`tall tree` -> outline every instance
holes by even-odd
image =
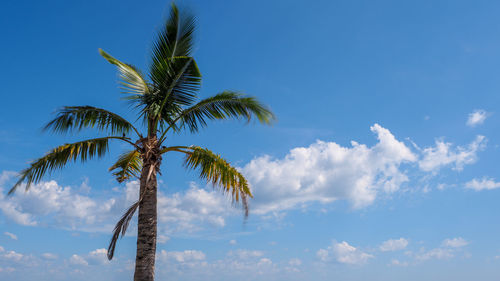
[[[120,183],[135,177],[139,178],[140,182],[139,198],[125,213],[116,225],[108,250],[108,258],[112,259],[118,238],[124,235],[134,214],[138,209],[138,225],[136,263],[134,280],[147,281],[154,280],[154,275],[157,232],[157,179],[163,155],[170,152],[184,153],[184,166],[189,169],[199,170],[200,178],[212,184],[222,192],[228,194],[237,202],[241,202],[246,215],[248,215],[248,197],[252,197],[247,181],[241,173],[222,158],[208,149],[197,146],[166,146],[169,133],[173,134],[188,130],[193,133],[206,126],[209,120],[236,118],[250,120],[255,118],[262,123],[269,124],[274,118],[273,113],[255,98],[230,91],[224,91],[211,97],[200,100],[198,96],[202,76],[192,55],[195,26],[195,18],[185,11],[181,13],[173,3],[169,17],[154,41],[149,73],[146,77],[136,67],[122,62],[100,49],[99,53],[119,70],[124,97],[136,108],[140,122],[139,126],[112,112],[99,108],[88,106],[67,106],[60,109],[56,117],[46,125],[44,129],[55,133],[76,132],[86,128],[95,128],[105,136],[62,145],[51,150],[44,156],[32,162],[29,167],[21,171],[19,179],[9,192],[10,195],[24,182],[28,191],[31,184],[39,182],[45,175],[62,168],[68,163],[78,161],[85,162],[94,158],[101,158],[107,153],[110,141],[121,141],[130,145],[130,150],[123,153],[109,169]]]

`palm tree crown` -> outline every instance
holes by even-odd
[[[44,156],[32,162],[29,167],[21,171],[19,179],[9,192],[10,195],[25,181],[27,191],[31,184],[39,182],[45,175],[62,168],[69,162],[82,161],[103,157],[108,151],[109,141],[116,140],[130,144],[130,150],[123,152],[109,169],[120,183],[134,177],[140,178],[140,191],[138,200],[125,213],[116,225],[108,250],[108,258],[112,259],[118,238],[126,232],[129,223],[137,209],[139,209],[138,235],[135,280],[154,280],[154,258],[156,247],[156,206],[157,174],[160,170],[162,156],[169,152],[179,152],[185,155],[184,164],[187,169],[197,169],[200,173],[200,178],[210,183],[232,197],[235,202],[242,202],[246,216],[248,211],[247,198],[252,196],[248,183],[241,173],[220,156],[205,148],[194,146],[166,146],[168,132],[177,133],[186,129],[193,133],[205,126],[209,120],[233,118],[242,118],[248,120],[255,118],[262,123],[269,124],[274,118],[273,113],[255,98],[230,91],[224,91],[211,97],[200,100],[198,94],[201,82],[201,74],[192,55],[195,18],[188,13],[182,12],[172,3],[169,17],[154,41],[150,66],[148,76],[143,75],[136,67],[122,62],[100,49],[100,54],[110,63],[117,66],[120,74],[120,83],[126,99],[137,109],[141,126],[136,126],[119,115],[103,109],[90,106],[67,106],[60,109],[56,117],[45,126],[44,130],[56,133],[77,132],[86,128],[95,128],[106,136],[62,145],[51,150]]]

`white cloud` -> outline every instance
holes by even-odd
[[[302,263],[303,262],[299,259],[297,258],[293,258],[289,260],[288,264],[292,266],[300,266]]]
[[[465,188],[472,189],[476,191],[486,190],[490,190],[498,188],[500,188],[500,182],[495,182],[494,179],[488,178],[485,177],[480,180],[476,179],[473,179],[465,184]]]
[[[15,234],[8,232],[4,232],[5,235],[14,240],[18,240],[18,238]]]
[[[442,242],[442,246],[445,247],[459,248],[468,245],[468,242],[464,239],[460,237],[456,237],[458,238],[446,239]]]
[[[414,256],[417,261],[424,261],[432,259],[437,259],[441,260],[450,259],[456,256],[456,254],[462,251],[461,247],[462,248],[469,244],[466,240],[460,237],[455,238],[450,238],[443,240],[440,247],[432,249],[427,251],[423,249],[419,250],[421,251]]]
[[[261,214],[273,211],[278,211],[313,202],[327,203],[340,199],[346,199],[352,202],[355,207],[361,207],[371,204],[375,199],[379,191],[390,193],[397,191],[401,184],[408,181],[407,175],[399,170],[399,166],[404,163],[414,162],[417,158],[405,144],[395,139],[391,132],[377,124],[370,128],[377,135],[378,143],[371,147],[352,141],[352,147],[344,147],[336,143],[319,141],[307,147],[294,148],[284,159],[273,159],[269,156],[257,157],[241,169],[251,183],[255,198],[252,205],[254,213]]]
[[[392,259],[390,265],[395,266],[400,266],[405,267],[409,265],[409,263],[405,261],[405,262],[400,261],[396,259]]]
[[[41,182],[32,186],[28,192],[24,192],[24,185],[20,186],[20,190],[11,197],[7,198],[0,192],[0,208],[3,212],[5,216],[18,223],[24,225],[28,225],[47,224],[49,219],[52,224],[62,228],[73,229],[77,229],[78,227],[91,225],[102,222],[109,218],[108,215],[111,208],[115,203],[114,199],[99,202],[86,196],[82,196],[75,192],[69,187],[62,187],[54,180],[46,182]],[[36,221],[38,217],[43,221]]]
[[[4,268],[0,267],[0,272],[10,273],[16,271],[15,268],[11,267],[6,267]]]
[[[107,257],[107,250],[103,248],[99,249],[92,251],[87,255],[87,260],[90,264],[99,265],[109,264],[109,261]]]
[[[137,200],[139,185],[138,181],[127,182],[124,188],[116,188],[116,195],[111,198],[92,197],[80,194],[80,188],[63,187],[53,180],[32,185],[28,192],[24,192],[24,184],[13,196],[7,197],[3,194],[3,189],[0,185],[0,210],[5,217],[21,225],[49,225],[64,229],[93,232],[110,233],[116,222],[130,205]],[[231,205],[231,201],[215,190],[202,189],[192,184],[189,190],[167,196],[160,192],[158,196],[158,209],[159,231],[158,239],[160,243],[168,241],[168,235],[174,233],[190,233],[201,230],[205,227],[224,227],[226,216],[239,213]],[[134,219],[129,233],[132,233],[135,223]],[[7,174],[12,178],[12,173]],[[6,174],[2,173],[0,178]]]
[[[316,255],[321,261],[326,262],[330,260],[330,255],[328,250],[324,249],[319,249],[316,254]]]
[[[406,248],[408,244],[408,240],[404,239],[405,238],[402,238],[398,239],[390,239],[384,242],[380,245],[379,249],[384,252],[389,251],[396,251],[401,250]]]
[[[236,245],[237,243],[237,241],[235,240],[230,240],[229,243],[231,245]]]
[[[162,234],[158,235],[157,242],[161,244],[163,244],[170,240],[170,237],[169,237],[165,235],[160,235]]]
[[[486,139],[484,136],[478,135],[475,140],[466,147],[458,146],[454,151],[451,143],[447,143],[441,140],[437,140],[435,147],[430,147],[422,149],[423,158],[418,161],[420,170],[427,172],[436,172],[442,167],[450,165],[454,166],[453,169],[460,171],[465,165],[475,163],[477,160],[477,153],[485,148],[486,144]]]
[[[236,257],[243,260],[246,260],[251,258],[260,257],[264,255],[264,252],[256,250],[251,250],[240,249],[233,251],[234,250],[229,251],[227,255],[232,257]]]
[[[103,248],[99,249],[97,249],[92,251],[87,254],[82,255],[74,254],[69,258],[69,263],[73,265],[85,266],[94,265],[92,266],[101,265],[106,265],[110,263],[108,259],[107,258],[107,250]]]
[[[271,259],[267,258],[261,258],[258,263],[258,266],[267,266],[272,265],[272,263]]]
[[[488,113],[486,111],[482,110],[474,110],[473,112],[468,115],[468,119],[467,120],[466,125],[470,127],[474,127],[478,125],[483,124],[487,117],[488,117]]]
[[[54,260],[58,258],[59,257],[55,254],[51,253],[44,253],[40,256],[42,256],[42,258],[49,260]]]
[[[24,256],[23,254],[15,252],[16,251],[8,251],[3,254],[3,258],[7,259],[8,260],[16,261],[16,262],[21,260]]]
[[[70,257],[69,262],[74,265],[79,265],[88,266],[88,262],[81,256],[75,254]]]
[[[330,203],[337,200],[348,200],[356,209],[372,204],[380,195],[396,193],[401,186],[409,181],[406,167],[411,168],[417,164],[424,171],[433,171],[447,165],[451,165],[456,169],[462,169],[464,165],[472,163],[477,159],[476,153],[484,147],[485,137],[479,136],[467,147],[452,147],[450,143],[437,142],[436,147],[426,148],[415,153],[388,130],[375,123],[371,128],[378,140],[372,147],[352,141],[350,146],[342,146],[334,142],[317,141],[309,146],[294,148],[284,158],[276,159],[266,156],[255,158],[241,168],[251,184],[255,198],[251,202],[251,210],[253,214],[270,216],[276,214],[282,217],[285,211],[292,208],[304,208],[313,203]],[[138,181],[127,182],[124,187],[114,187],[115,194],[112,198],[104,197],[94,191],[88,193],[91,189],[86,180],[77,188],[60,186],[56,181],[46,181],[33,185],[29,192],[23,192],[24,186],[11,197],[6,198],[4,184],[10,180],[15,173],[3,171],[0,175],[0,210],[6,218],[23,225],[41,225],[79,231],[110,233],[116,222],[127,208],[138,199]],[[201,188],[192,183],[188,190],[168,195],[158,192],[158,243],[164,243],[173,235],[188,235],[209,228],[223,228],[228,217],[241,214],[238,210],[232,207],[229,200],[218,192],[208,188]],[[134,219],[128,233],[134,233],[135,221]]]
[[[192,184],[190,189],[183,193],[176,193],[170,196],[161,195],[158,199],[158,212],[160,225],[166,226],[166,233],[185,232],[189,233],[197,231],[203,228],[205,223],[211,227],[225,227],[225,216],[237,213],[235,209],[231,207],[230,201],[218,192],[199,188]]]
[[[428,251],[422,251],[421,253],[417,254],[415,258],[420,261],[425,261],[431,259],[449,259],[454,257],[454,253],[453,250],[446,248],[436,248]]]
[[[206,254],[201,251],[194,250],[176,251],[169,251],[161,250],[159,254],[159,259],[164,262],[173,261],[180,263],[187,263],[191,262],[205,260],[206,258]]]
[[[344,241],[340,243],[334,243],[326,249],[321,249],[317,251],[317,256],[321,261],[325,262],[330,261],[333,257],[338,263],[353,264],[363,264],[367,262],[371,258],[373,258],[373,255],[363,252],[357,248],[350,245]]]

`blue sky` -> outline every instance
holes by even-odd
[[[169,138],[170,144],[201,144],[219,153],[241,169],[251,183],[255,197],[247,223],[229,200],[196,179],[196,174],[182,170],[180,157],[170,156],[165,159],[160,184],[157,280],[383,280],[499,280],[500,259],[500,204],[499,143],[500,41],[499,2],[489,1],[256,1],[183,1],[177,3],[190,8],[199,17],[195,57],[203,75],[202,98],[229,88],[256,96],[271,107],[279,119],[272,127],[231,121],[214,123],[197,135],[185,134]],[[0,10],[2,107],[0,116],[0,280],[131,280],[135,249],[135,228],[118,245],[114,261],[106,262],[105,253],[113,225],[137,194],[137,181],[118,184],[106,170],[123,147],[117,144],[105,160],[69,166],[64,172],[56,172],[26,193],[6,197],[6,192],[15,181],[16,172],[54,146],[83,137],[42,134],[41,129],[58,107],[66,105],[91,105],[115,111],[132,119],[134,114],[120,98],[116,70],[97,53],[99,47],[122,60],[146,69],[153,37],[167,14],[169,2],[99,1],[7,1]]]

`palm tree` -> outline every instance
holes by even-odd
[[[192,55],[195,18],[187,12],[181,13],[173,3],[164,28],[158,34],[153,44],[150,68],[147,78],[134,66],[122,62],[100,49],[100,54],[109,62],[118,68],[126,100],[136,107],[141,126],[136,126],[119,115],[103,109],[89,106],[67,106],[60,109],[56,117],[43,128],[55,133],[76,132],[86,128],[94,128],[107,136],[65,144],[51,150],[44,156],[32,162],[29,167],[21,171],[19,179],[9,192],[11,195],[24,181],[28,191],[31,184],[39,182],[45,175],[62,168],[68,163],[80,160],[84,162],[96,158],[101,158],[107,153],[110,141],[121,141],[130,145],[130,149],[119,156],[117,161],[109,169],[120,183],[135,177],[140,179],[139,199],[125,213],[116,225],[108,249],[108,258],[112,259],[118,238],[124,235],[134,214],[138,208],[138,225],[136,263],[134,280],[154,280],[157,227],[157,179],[163,155],[170,152],[178,152],[185,155],[184,164],[186,168],[199,170],[200,178],[212,184],[225,194],[229,194],[234,201],[242,203],[246,217],[248,213],[247,199],[252,196],[248,183],[242,174],[225,160],[208,149],[197,146],[166,146],[168,133],[174,134],[186,129],[193,133],[206,126],[208,120],[235,118],[251,119],[256,118],[262,123],[269,124],[275,117],[269,109],[254,98],[230,91],[226,91],[202,100],[197,97],[202,77]]]

